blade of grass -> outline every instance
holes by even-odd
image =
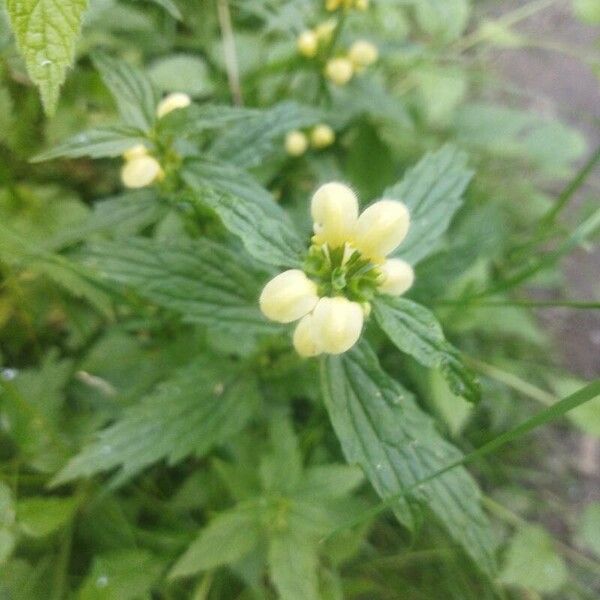
[[[445,467],[418,481],[403,491],[383,501],[377,506],[364,512],[360,517],[349,521],[333,530],[320,541],[325,541],[334,535],[346,529],[362,524],[393,506],[400,499],[407,496],[420,486],[441,476],[455,468],[469,464],[493,452],[539,427],[552,422],[574,409],[600,396],[600,379],[598,379],[552,405],[540,411],[516,427],[496,437],[479,448],[464,456],[460,459],[449,464]]]
[[[583,186],[589,176],[600,161],[600,144],[588,161],[582,167],[576,175],[563,190],[556,202],[543,218],[541,223],[542,227],[546,226],[552,223],[573,197],[576,192]]]

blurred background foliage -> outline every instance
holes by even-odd
[[[599,2],[535,0],[505,7],[505,3],[458,0],[373,0],[371,10],[348,15],[343,40],[370,39],[380,50],[378,65],[348,86],[320,93],[321,78],[297,55],[296,36],[327,17],[318,0],[89,0],[77,53],[53,117],[47,118],[13,39],[5,12],[0,11],[0,403],[0,597],[15,600],[78,598],[85,600],[276,598],[264,570],[277,580],[278,557],[247,518],[248,507],[274,495],[281,500],[264,527],[271,528],[290,497],[304,509],[292,549],[295,561],[314,560],[313,544],[318,542],[320,594],[325,599],[597,598],[600,591],[600,507],[597,440],[600,436],[600,398],[585,404],[551,427],[509,446],[473,466],[499,541],[500,570],[495,581],[486,581],[436,527],[425,518],[411,537],[386,513],[351,527],[342,527],[379,503],[358,472],[345,464],[320,402],[316,373],[288,357],[269,367],[267,402],[260,400],[246,429],[204,456],[131,456],[135,466],[107,477],[97,473],[120,465],[92,457],[104,468],[86,467],[88,477],[55,487],[49,485],[66,464],[112,423],[123,423],[144,398],[155,398],[157,420],[180,391],[162,386],[196,352],[209,347],[220,367],[235,370],[231,355],[244,356],[245,336],[186,326],[171,313],[142,303],[124,308],[108,290],[60,260],[91,240],[125,240],[135,232],[160,241],[195,236],[177,210],[149,208],[150,215],[114,222],[112,198],[122,198],[118,160],[75,158],[31,164],[30,158],[84,129],[115,122],[115,106],[90,57],[98,49],[145,70],[160,92],[185,91],[201,104],[239,102],[263,109],[287,100],[334,110],[337,141],[332,149],[291,160],[280,145],[250,172],[288,208],[300,228],[307,230],[306,198],[319,182],[347,179],[365,200],[375,198],[425,153],[451,141],[467,151],[476,176],[443,244],[419,265],[412,297],[433,307],[447,334],[482,376],[483,401],[475,408],[453,394],[440,375],[381,347],[382,364],[417,395],[446,436],[468,453],[586,382],[566,367],[560,341],[536,309],[598,310],[599,278],[588,289],[596,296],[579,298],[560,267],[571,252],[591,251],[600,226],[597,187],[581,188],[599,157],[588,144],[597,139],[598,122],[591,120],[589,137],[554,116],[527,109],[526,89],[509,84],[492,65],[497,54],[535,48],[577,53],[573,48],[556,48],[553,39],[532,39],[520,24],[561,4],[588,29],[600,24]],[[203,571],[195,578],[166,576],[203,527],[205,536],[193,546],[192,569],[180,560],[175,575]],[[237,89],[223,48],[233,34],[240,85]],[[575,57],[595,73],[600,67],[597,43]],[[294,589],[278,580],[281,597],[302,598],[302,590]],[[208,365],[205,387],[222,385]]]

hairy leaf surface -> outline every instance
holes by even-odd
[[[480,394],[479,383],[474,373],[462,362],[459,352],[445,339],[442,329],[434,315],[423,306],[405,298],[382,296],[373,301],[374,315],[379,325],[400,350],[412,356],[425,367],[439,367],[454,393],[472,402],[478,401]]]
[[[255,410],[259,399],[255,379],[249,373],[240,373],[233,364],[223,359],[198,358],[179,370],[171,379],[157,386],[155,390],[138,404],[126,409],[122,417],[113,424],[99,433],[96,439],[71,460],[53,481],[54,485],[120,467],[116,482],[124,481],[148,466],[164,458],[172,465],[189,455],[202,456],[214,446],[241,430]]]
[[[453,217],[462,204],[462,196],[474,173],[466,167],[467,156],[452,146],[446,146],[438,151],[428,154],[414,167],[408,170],[401,182],[385,191],[384,197],[404,201],[410,212],[411,224],[407,237],[395,254],[414,265],[438,249],[440,238],[446,231]]]
[[[264,272],[246,260],[242,252],[236,252],[221,244],[204,239],[192,242],[164,243],[134,237],[126,242],[97,242],[89,247],[86,262],[99,276],[132,289],[142,297],[170,310],[180,313],[184,321],[198,323],[214,327],[255,332],[272,331],[272,327],[260,313],[258,303],[261,282],[267,279]]]
[[[87,6],[87,0],[6,0],[6,6],[19,48],[24,57],[29,75],[39,89],[46,113],[53,114],[57,103],[60,88],[65,79],[67,69],[73,62],[75,51],[75,45],[79,36],[83,14]]]
[[[188,163],[183,171],[183,178],[194,192],[198,201],[214,210],[222,220],[225,227],[240,238],[251,255],[265,263],[280,266],[297,266],[306,250],[306,246],[295,231],[288,216],[282,208],[275,203],[271,195],[248,175],[228,165],[195,161]]]
[[[419,409],[412,395],[382,370],[375,355],[368,345],[364,342],[345,355],[328,357],[322,361],[322,384],[325,404],[347,460],[360,465],[378,493],[384,499],[396,496],[428,476],[460,458],[461,452],[441,437],[430,418]],[[493,536],[489,523],[480,506],[480,493],[476,484],[464,468],[456,468],[418,487],[405,496],[400,496],[394,506],[395,515],[407,528],[414,529],[418,521],[416,510],[418,506],[432,514],[436,520],[484,572],[491,575],[495,569]]]

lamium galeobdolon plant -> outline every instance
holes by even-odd
[[[289,323],[299,320],[293,335],[294,347],[301,356],[310,357],[322,354],[340,354],[352,348],[361,335],[364,320],[371,312],[370,302],[376,294],[400,296],[412,286],[414,275],[412,267],[402,259],[386,257],[400,245],[408,232],[410,221],[409,213],[402,201],[381,199],[359,213],[359,202],[353,190],[344,184],[333,182],[324,185],[315,192],[311,202],[311,213],[314,224],[313,242],[303,268],[285,271],[268,282],[260,295],[260,307],[265,316],[276,322]]]
[[[133,64],[124,58],[113,34],[80,65],[88,85],[92,63],[116,102],[119,119],[105,125],[94,111],[87,129],[39,156],[37,160],[67,158],[59,195],[84,189],[85,202],[65,202],[68,218],[48,218],[48,230],[21,218],[23,198],[32,197],[49,215],[54,207],[33,184],[21,185],[22,159],[14,160],[15,184],[0,185],[0,269],[10,275],[0,291],[0,324],[13,318],[7,292],[38,307],[30,273],[45,277],[39,310],[16,337],[12,325],[2,330],[0,384],[0,596],[22,600],[176,598],[318,600],[357,598],[496,599],[500,580],[514,581],[523,571],[523,553],[515,552],[513,578],[497,571],[495,529],[487,518],[480,488],[463,465],[474,457],[460,449],[481,446],[507,427],[507,406],[523,406],[488,379],[483,410],[473,409],[481,392],[472,365],[446,338],[438,317],[469,352],[514,358],[513,338],[503,342],[505,323],[483,336],[475,303],[495,294],[515,261],[499,224],[508,208],[494,192],[506,184],[520,199],[526,187],[497,179],[496,132],[474,137],[481,123],[494,124],[481,107],[453,114],[463,79],[460,38],[446,38],[445,21],[460,18],[468,3],[457,2],[440,18],[436,3],[352,0],[206,2],[155,0],[156,22],[148,3],[118,2],[156,29],[136,36]],[[188,81],[187,71],[161,67],[155,41],[159,29],[173,54],[166,63],[206,72],[206,82]],[[78,0],[22,2],[5,3],[21,28],[26,7],[85,5]],[[540,214],[523,225],[525,201],[515,219],[524,238],[536,229]],[[94,83],[88,102],[101,112],[106,106],[106,91]],[[393,579],[369,575],[378,559],[393,565]],[[165,9],[181,8],[186,21],[165,28]],[[231,62],[230,41],[258,48]],[[439,147],[456,129],[472,156],[450,144]],[[115,159],[116,170],[79,158]],[[44,166],[34,178],[45,191],[49,169]],[[24,78],[18,70],[8,83],[9,95]],[[520,140],[513,140],[510,167],[513,175]],[[471,191],[471,163],[483,170]],[[66,126],[62,117],[49,128],[51,138]],[[223,44],[229,51],[223,62],[211,50]],[[491,496],[496,492],[486,470],[480,470]],[[62,300],[47,318],[48,297]],[[100,191],[112,196],[86,206]],[[387,508],[402,526],[379,514]],[[39,595],[27,584],[39,576]],[[447,94],[456,100],[439,113]],[[70,188],[71,172],[82,178]]]

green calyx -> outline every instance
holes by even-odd
[[[342,247],[331,249],[326,245],[312,245],[303,267],[306,274],[317,283],[319,296],[344,296],[350,300],[362,303],[371,301],[375,295],[379,284],[380,272],[376,265],[364,257],[356,250],[350,251]]]

